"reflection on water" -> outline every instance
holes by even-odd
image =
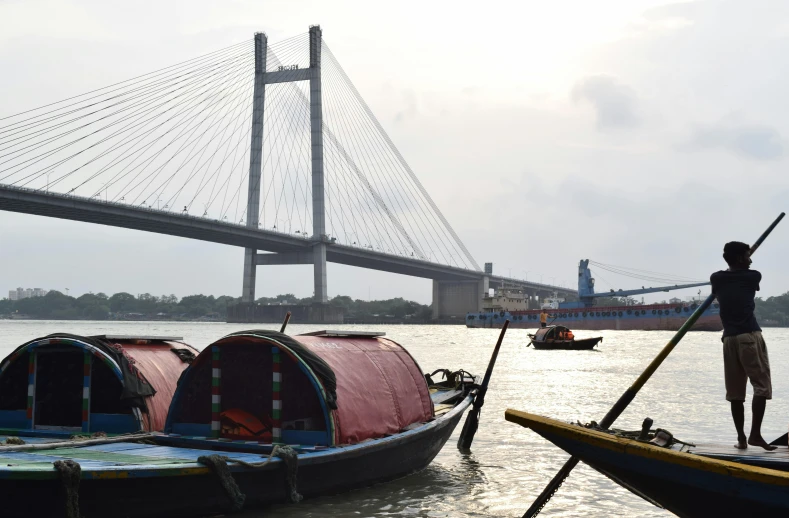
[[[528,345],[527,330],[510,329],[501,350],[471,454],[460,454],[455,447],[461,425],[430,467],[423,472],[393,482],[337,496],[308,500],[294,506],[284,505],[238,515],[247,518],[306,516],[313,517],[365,516],[462,517],[520,516],[564,462],[568,456],[530,431],[503,420],[504,409],[511,407],[570,421],[598,421],[670,338],[671,332],[605,331],[578,331],[580,337],[604,335],[598,352],[570,351],[536,351]],[[682,440],[733,442],[735,436],[724,394],[720,333],[690,332],[617,422],[618,427],[636,430],[647,416]],[[482,376],[499,331],[448,326],[347,326],[386,332],[388,336],[406,346],[426,372],[439,368],[464,369]],[[178,335],[200,349],[229,332],[241,330],[246,326],[204,323],[58,322],[0,321],[0,352],[3,356],[25,341],[51,332]],[[541,515],[561,517],[594,516],[619,516],[666,517],[670,514],[647,503],[582,464],[578,466]],[[789,329],[768,329],[764,331],[773,371],[774,399],[769,402],[763,430],[768,441],[786,432],[789,414]],[[289,333],[312,331],[319,327],[290,324]]]

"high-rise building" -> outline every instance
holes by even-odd
[[[8,300],[20,300],[33,297],[42,297],[47,295],[48,291],[41,288],[22,288],[20,287],[14,290],[9,290]]]

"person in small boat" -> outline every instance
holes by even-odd
[[[732,241],[724,246],[723,257],[730,268],[712,274],[710,278],[712,290],[720,306],[720,316],[723,326],[723,347],[726,399],[730,402],[732,415],[737,433],[736,449],[745,449],[748,445],[759,446],[767,450],[775,450],[761,436],[761,426],[766,407],[766,401],[772,398],[771,375],[767,348],[754,314],[755,304],[755,292],[760,289],[761,273],[751,269],[750,246],[744,243]],[[748,379],[753,387],[751,434],[747,438],[744,431],[744,404]]]
[[[541,311],[540,316],[540,323],[541,327],[547,327],[547,319],[549,315],[548,314],[545,308],[544,307]]]

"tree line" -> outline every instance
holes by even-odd
[[[16,301],[0,299],[0,317],[20,317],[59,320],[157,319],[193,320],[198,319],[225,320],[227,306],[241,302],[239,297],[203,295],[189,295],[180,299],[174,295],[155,296],[148,293],[134,295],[123,291],[110,296],[103,293],[88,293],[75,298],[56,291],[50,291],[46,296],[28,298]],[[431,306],[399,298],[371,301],[356,299],[346,296],[336,296],[329,301],[330,305],[343,308],[346,319],[350,320],[395,318],[400,319],[431,320]],[[767,326],[789,326],[789,291],[783,295],[756,299],[756,317],[761,324]],[[313,302],[312,297],[299,298],[292,294],[282,294],[275,297],[261,297],[255,302],[262,305],[279,304],[309,305]],[[598,305],[621,305],[627,303],[619,297],[599,299]]]
[[[198,319],[225,320],[227,306],[241,302],[239,297],[203,295],[189,295],[180,299],[174,295],[155,296],[148,293],[135,295],[125,292],[117,293],[110,296],[103,293],[88,293],[75,298],[54,290],[42,297],[33,297],[15,301],[7,299],[0,299],[0,318],[5,317],[63,320],[154,319],[193,320]],[[400,298],[375,301],[355,300],[347,296],[336,296],[328,304],[343,308],[346,318],[355,319],[378,318],[416,318],[422,320],[430,319],[431,307]],[[299,298],[292,294],[284,294],[274,297],[261,297],[255,302],[262,305],[283,304],[307,305],[313,302],[312,297]]]

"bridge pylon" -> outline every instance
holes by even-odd
[[[314,301],[318,303],[328,303],[327,284],[326,247],[328,240],[325,222],[325,185],[323,147],[323,129],[321,65],[322,32],[319,26],[311,26],[309,30],[309,69],[283,69],[271,72],[266,71],[267,38],[264,33],[255,33],[255,75],[251,139],[247,214],[246,225],[258,229],[259,222],[261,187],[265,93],[265,85],[299,81],[309,81],[310,99],[310,123],[313,225],[311,262],[314,268]],[[259,257],[255,248],[245,248],[242,296],[242,302],[255,302],[256,267],[260,264],[267,264],[269,257]],[[304,257],[300,254],[280,253],[276,264],[305,264]]]

